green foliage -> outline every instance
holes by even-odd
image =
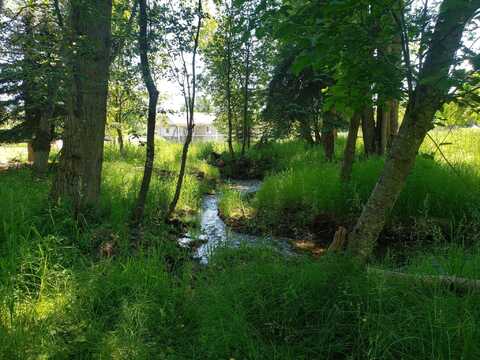
[[[233,139],[241,143],[245,134],[257,135],[251,130],[259,124],[260,112],[264,102],[266,85],[269,80],[274,49],[274,45],[271,40],[257,35],[261,31],[264,1],[250,0],[233,1],[229,0],[217,3],[217,11],[214,19],[217,25],[211,37],[202,50],[205,57],[207,69],[203,84],[211,96],[217,115],[217,126],[228,134],[229,115],[232,125]]]

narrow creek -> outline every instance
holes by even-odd
[[[202,264],[207,264],[210,256],[216,249],[223,246],[230,247],[240,247],[241,245],[266,246],[271,247],[283,254],[288,255],[293,254],[293,250],[288,240],[275,238],[268,236],[256,236],[237,232],[228,227],[221,218],[219,214],[219,198],[221,194],[218,193],[213,195],[205,195],[202,201],[200,228],[200,235],[194,236],[188,234],[179,239],[179,245],[186,247],[190,247],[193,242],[201,245],[194,247],[193,257]],[[261,187],[261,181],[249,181],[232,181],[228,183],[230,187],[244,194],[254,193]]]

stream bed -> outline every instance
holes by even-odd
[[[242,245],[258,245],[271,247],[283,254],[290,255],[294,253],[288,240],[275,238],[268,236],[257,236],[239,233],[234,231],[228,227],[220,217],[218,204],[220,194],[205,195],[202,201],[200,228],[200,235],[194,236],[188,234],[178,240],[181,246],[194,248],[193,257],[202,264],[207,264],[209,257],[215,249],[222,246],[233,247],[238,247]],[[257,192],[261,185],[261,181],[249,181],[235,181],[228,183],[231,188],[245,194]],[[191,246],[192,243],[198,243],[198,246]]]

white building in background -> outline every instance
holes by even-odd
[[[183,142],[187,134],[187,128],[186,113],[175,113],[173,114],[163,114],[159,116],[156,131],[156,135],[171,141],[178,142]],[[195,113],[194,118],[195,126],[194,128],[193,141],[201,142],[218,141],[223,141],[224,137],[217,129],[214,125],[215,116],[207,113]]]

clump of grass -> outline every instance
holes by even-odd
[[[250,206],[244,196],[238,191],[232,189],[224,188],[221,192],[221,196],[219,204],[219,210],[222,215],[227,217],[234,218],[243,217],[247,213]]]
[[[339,215],[346,211],[348,197],[343,193],[338,173],[338,167],[334,164],[323,163],[323,165],[314,167],[308,166],[301,166],[267,177],[253,201],[254,207],[258,210],[260,221],[264,220],[267,227],[283,220],[286,215],[297,215],[296,217],[301,223],[297,225],[303,226],[311,222],[315,216],[321,213],[334,213]]]

